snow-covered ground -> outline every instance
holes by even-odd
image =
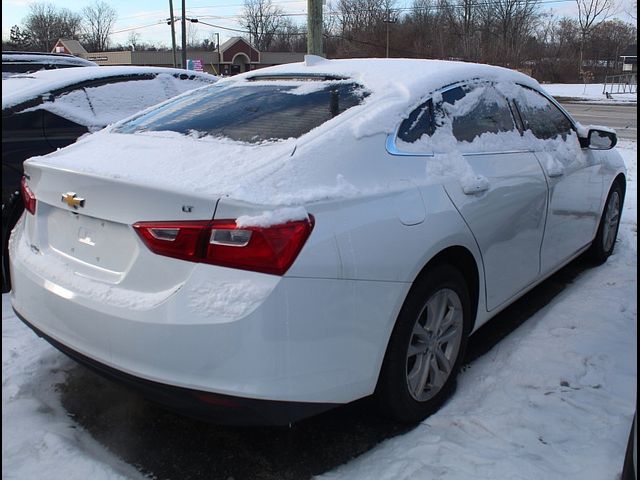
[[[569,98],[583,101],[605,103],[632,103],[637,102],[637,93],[627,93],[615,94],[608,98],[604,93],[605,84],[542,84],[542,87],[549,93],[555,97]],[[608,86],[606,91],[610,91],[610,86]]]
[[[322,476],[327,479],[530,479],[616,479],[620,472],[636,400],[637,375],[637,143],[624,140],[618,144],[629,170],[625,208],[615,253],[603,266],[585,271],[570,286],[461,374],[457,394],[438,412],[408,433],[386,441],[362,456]],[[61,405],[57,386],[75,364],[31,332],[11,312],[8,295],[2,296],[2,472],[5,479],[49,478],[58,479],[90,479],[144,478],[136,469],[119,460],[72,420]]]

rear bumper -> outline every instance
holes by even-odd
[[[161,386],[163,390],[203,393],[211,398],[247,399],[252,408],[262,409],[263,402],[288,403],[304,412],[321,411],[329,405],[342,404],[367,396],[374,391],[389,335],[399,308],[409,286],[403,283],[279,277],[197,264],[184,285],[155,302],[143,301],[128,290],[127,305],[109,288],[91,295],[90,280],[63,266],[49,272],[47,252],[34,252],[27,246],[21,250],[14,244],[26,242],[19,232],[12,240],[11,265],[13,285],[11,305],[33,328],[67,354],[88,359],[84,363],[99,365],[139,384]],[[239,296],[230,304],[238,308],[222,311],[218,303],[221,293]],[[276,414],[275,418],[288,421],[299,414]],[[241,308],[256,291],[252,308]],[[300,406],[308,402],[317,406]]]
[[[291,402],[261,400],[218,394],[186,388],[177,387],[133,376],[108,366],[80,353],[57,341],[34,326],[14,309],[17,316],[40,337],[74,360],[103,376],[138,392],[147,398],[167,408],[192,417],[222,425],[286,425],[304,418],[321,413],[339,405],[328,403]]]

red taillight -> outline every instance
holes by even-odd
[[[36,198],[35,196],[28,186],[26,182],[26,177],[23,176],[21,182],[21,194],[25,208],[29,213],[35,215],[36,207]]]
[[[205,263],[278,275],[283,275],[293,263],[313,229],[314,220],[311,215],[308,220],[294,221],[267,227],[237,227],[234,220],[197,221],[181,222],[138,222],[133,227],[150,250],[157,254],[194,262]]]

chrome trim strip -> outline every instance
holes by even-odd
[[[462,157],[469,156],[492,155],[510,154],[527,153],[534,153],[534,150],[528,150],[513,150],[497,151],[493,151],[485,152],[487,151],[462,153]]]
[[[425,157],[433,157],[435,153],[431,152],[408,152],[400,150],[397,146],[395,142],[397,134],[397,128],[394,133],[387,136],[385,147],[387,152],[392,155],[397,156],[402,156]]]

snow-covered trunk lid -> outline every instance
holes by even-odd
[[[34,250],[45,252],[74,264],[74,272],[81,272],[82,276],[112,283],[120,283],[138,259],[142,247],[132,224],[142,221],[208,220],[213,217],[217,198],[204,197],[142,185],[137,183],[56,168],[31,161],[25,165],[27,184],[36,197],[36,215],[27,217],[27,236]]]

